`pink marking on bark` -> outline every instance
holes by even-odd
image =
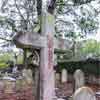
[[[54,54],[53,49],[53,37],[49,35],[47,37],[48,41],[47,39],[48,43],[47,41],[48,49],[48,65],[49,69],[52,68],[53,64],[53,52]]]

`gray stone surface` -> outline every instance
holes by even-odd
[[[75,86],[75,90],[76,90],[81,87],[85,85],[85,81],[84,74],[80,69],[77,69],[74,74]]]
[[[74,94],[73,96],[73,100],[96,100],[95,94],[92,90],[91,88],[87,87],[82,87],[78,89],[77,89]]]
[[[63,69],[61,75],[61,82],[63,83],[67,82],[68,77],[68,73],[66,69]]]

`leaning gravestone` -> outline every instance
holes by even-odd
[[[61,82],[63,83],[67,82],[68,74],[66,69],[63,69],[61,75]]]
[[[75,86],[75,90],[83,86],[84,86],[85,82],[84,73],[79,69],[77,69],[74,74],[74,78],[75,82],[74,84]]]
[[[74,94],[73,96],[73,100],[96,100],[95,94],[94,93],[91,88],[87,87],[82,87],[78,89],[77,89]]]

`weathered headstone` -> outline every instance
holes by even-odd
[[[66,69],[63,69],[61,75],[61,82],[63,83],[67,82],[68,77],[68,73]]]
[[[74,78],[75,82],[74,84],[75,86],[75,90],[83,86],[84,86],[85,82],[84,73],[79,69],[77,69],[74,74]]]
[[[58,81],[60,81],[60,73],[55,73],[55,77],[57,78],[54,78]]]
[[[96,100],[95,94],[92,90],[91,88],[87,87],[82,87],[78,89],[77,89],[74,94],[73,96],[73,100]]]
[[[55,85],[58,86],[59,82],[60,84],[61,78],[60,73],[55,72]]]
[[[32,77],[32,71],[29,69],[24,69],[22,72],[24,78],[28,84],[32,84],[33,79],[32,81],[33,78]]]

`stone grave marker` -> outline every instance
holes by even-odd
[[[80,87],[82,88],[78,88],[75,92],[72,98],[74,99],[72,100],[96,100],[95,94],[91,88],[87,87]]]
[[[32,75],[32,71],[29,69],[24,69],[22,72],[22,74],[28,84],[32,84],[33,80]]]
[[[55,73],[55,78],[56,76],[55,80],[60,81],[60,73]]]
[[[75,86],[75,90],[83,86],[84,86],[85,82],[84,73],[79,69],[77,69],[74,74],[74,78],[75,82],[74,84]]]
[[[55,71],[55,85],[57,86],[61,81],[61,77],[60,73],[56,73]]]
[[[68,77],[68,73],[66,69],[63,69],[61,75],[61,82],[63,83],[67,82]]]

